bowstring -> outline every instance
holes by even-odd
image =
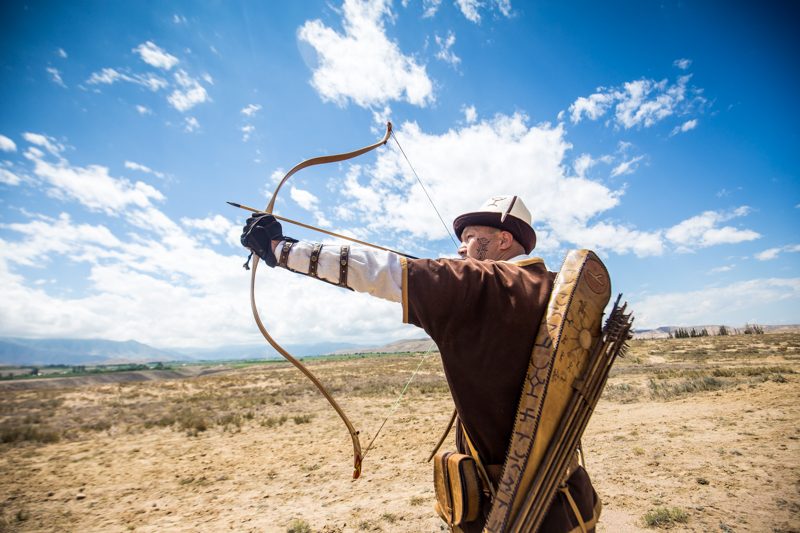
[[[455,248],[458,249],[459,245],[444,220],[434,202],[425,185],[413,166],[398,140],[394,130],[392,130],[391,135],[405,159],[408,165],[436,213],[445,230],[453,243]]]
[[[433,340],[426,351],[422,356],[417,366],[394,402],[388,413],[379,426],[375,434],[369,442],[362,454],[362,459],[366,457],[376,439],[385,425],[398,409],[401,402],[411,383],[419,372],[420,369],[436,345]],[[405,160],[425,194],[456,249],[458,249],[458,243],[441,215],[424,183],[415,169],[401,145],[393,129],[391,135]]]
[[[389,412],[383,420],[375,433],[362,453],[362,460],[366,457],[376,439],[385,425],[398,409],[403,397],[407,391],[411,383],[432,351],[436,344],[432,341],[429,347],[422,355],[419,362],[408,381],[405,384],[399,395],[395,400]]]

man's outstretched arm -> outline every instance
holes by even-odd
[[[299,241],[283,236],[281,224],[271,215],[258,215],[249,218],[243,230],[241,243],[262,258],[269,267],[278,266],[334,284],[395,302],[402,302],[403,271],[405,267],[405,258],[392,252],[376,251],[361,247],[315,244]]]

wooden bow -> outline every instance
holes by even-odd
[[[310,379],[315,386],[331,405],[345,424],[352,440],[354,459],[354,466],[353,479],[357,479],[360,475],[363,456],[358,432],[337,402],[314,374],[271,337],[261,319],[257,307],[255,297],[255,285],[257,268],[259,261],[258,255],[253,255],[250,289],[250,299],[252,312],[258,328],[263,336],[272,347]],[[272,213],[277,196],[285,182],[298,171],[312,166],[343,161],[359,156],[386,144],[392,132],[392,125],[389,121],[384,137],[379,141],[366,147],[346,153],[311,158],[296,165],[284,176],[277,186],[264,212],[268,214]]]

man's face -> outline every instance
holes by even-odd
[[[468,226],[463,231],[461,236],[462,242],[457,252],[464,258],[470,258],[480,260],[489,260],[496,259],[500,256],[501,246],[504,238],[503,234],[509,232],[504,232],[496,228],[487,226]]]

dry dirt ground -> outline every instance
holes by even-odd
[[[424,461],[453,409],[436,355],[428,357],[366,458],[361,479],[351,480],[352,449],[346,428],[324,400],[292,366],[274,363],[235,368],[212,375],[154,381],[17,389],[0,384],[0,531],[343,531],[432,532],[445,530],[432,509],[431,465]],[[797,402],[800,378],[800,333],[669,340],[634,340],[627,358],[619,360],[584,438],[588,469],[605,505],[597,531],[618,532],[666,528],[676,531],[800,531],[800,407]],[[367,442],[387,414],[421,357],[414,354],[313,362],[310,367],[327,383]]]

